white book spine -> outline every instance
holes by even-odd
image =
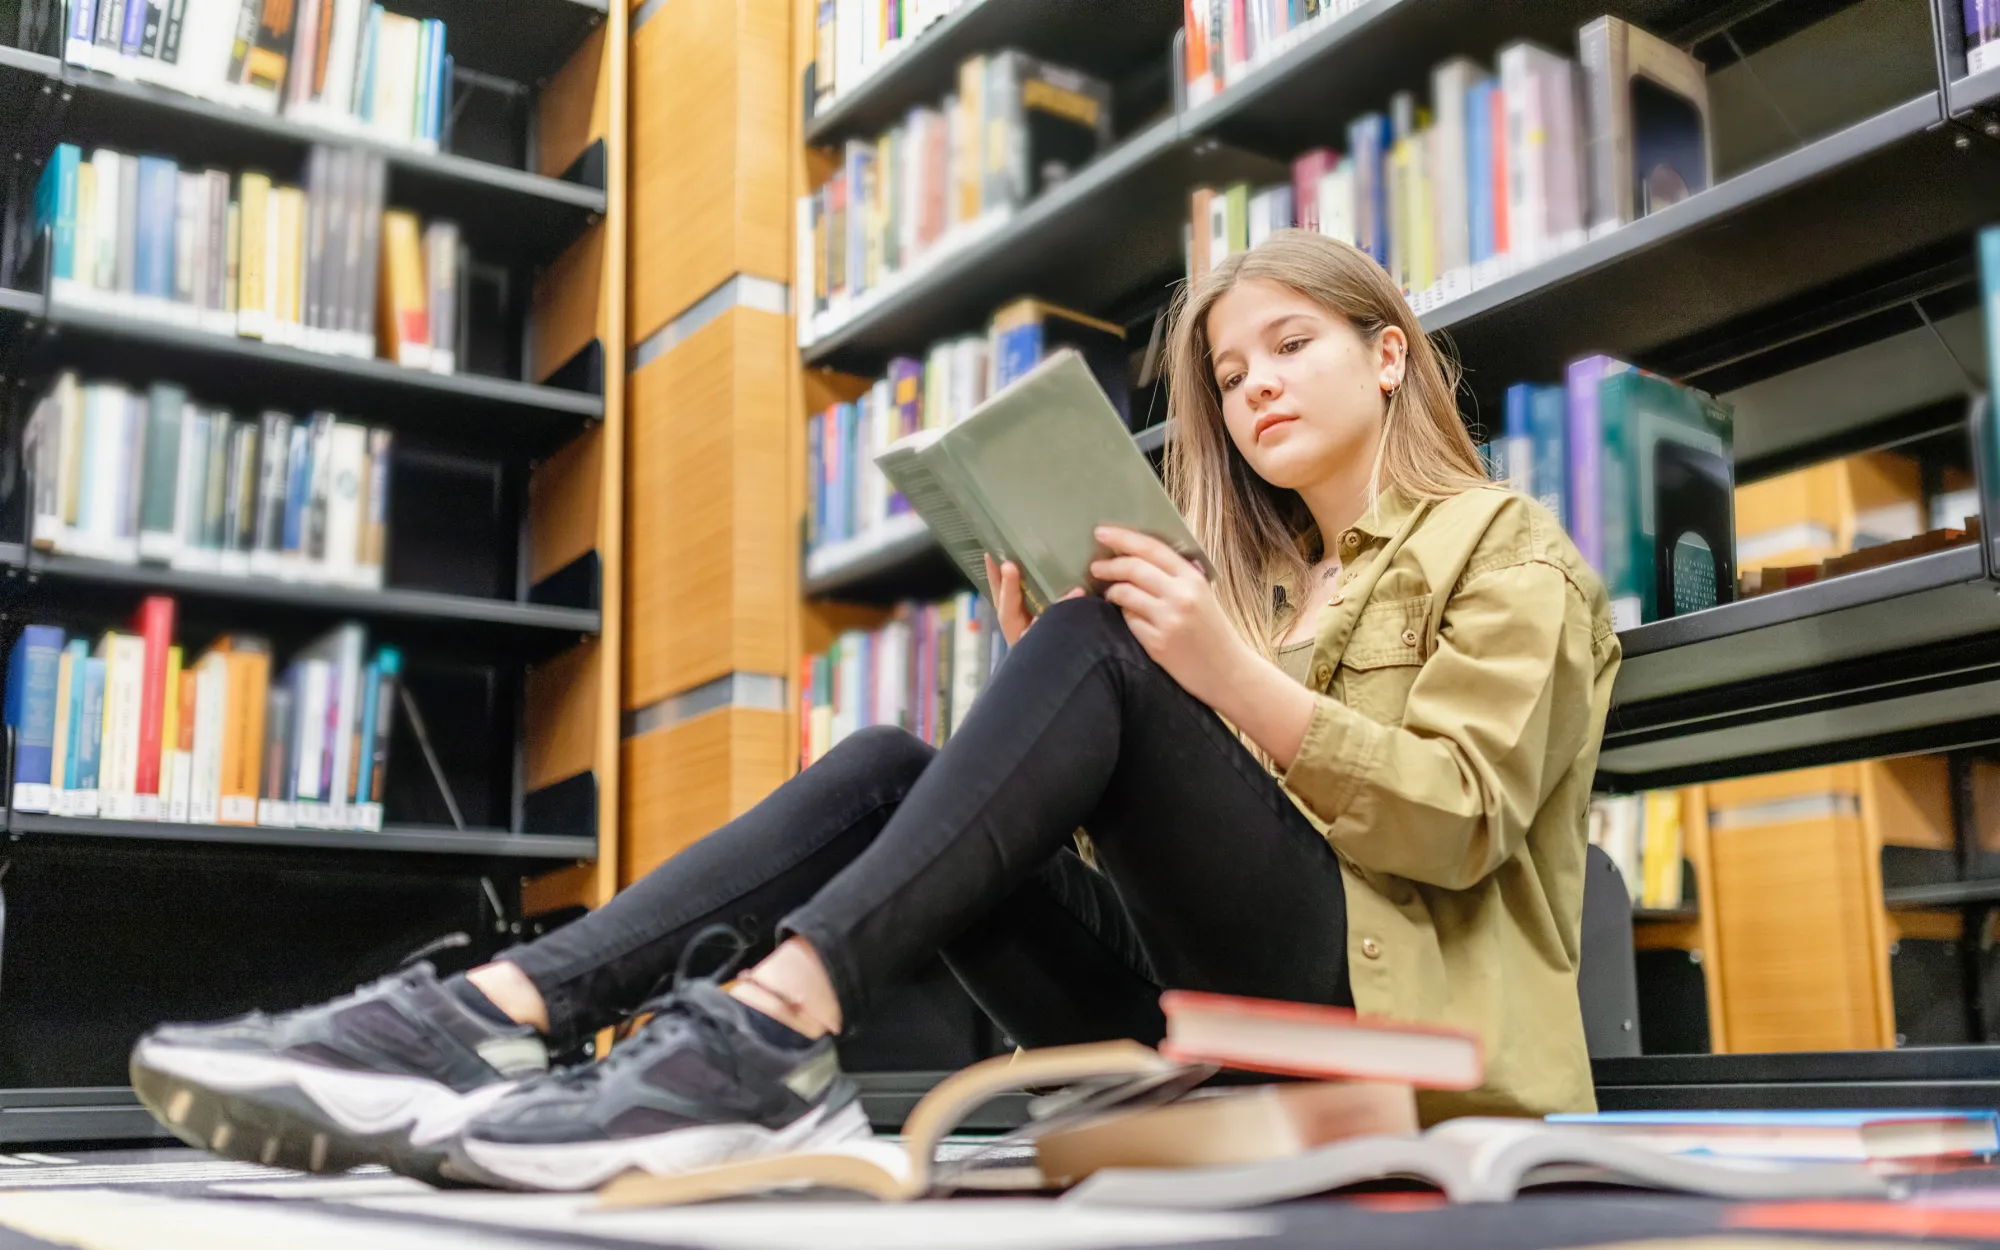
[[[362,519],[360,510],[362,481],[367,469],[367,429],[361,426],[342,422],[334,424],[330,441],[331,459],[326,517],[326,559],[322,571],[331,582],[351,584],[356,580]]]

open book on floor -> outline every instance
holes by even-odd
[[[984,555],[1015,561],[1022,569],[1023,598],[1036,613],[1071,589],[1090,586],[1089,564],[1102,553],[1093,530],[1104,523],[1152,534],[1206,569],[1208,562],[1151,467],[1079,354],[1064,348],[984,402],[961,422],[905,436],[875,457],[878,465],[973,584],[987,595]]]
[[[1677,1155],[1583,1129],[1528,1120],[1470,1118],[1450,1121],[1420,1136],[1373,1136],[1350,1139],[1288,1158],[1242,1166],[1100,1170],[1065,1196],[1064,1201],[1090,1205],[1201,1210],[1242,1208],[1305,1198],[1369,1182],[1406,1178],[1437,1187],[1453,1202],[1504,1202],[1525,1188],[1555,1184],[1608,1184],[1676,1191],[1726,1199],[1755,1200],[1889,1196],[1889,1182],[1856,1164],[1793,1164]]]
[[[920,1100],[905,1123],[901,1142],[857,1141],[820,1150],[730,1163],[674,1175],[629,1174],[608,1184],[600,1194],[606,1206],[672,1205],[800,1188],[844,1189],[888,1201],[918,1198],[942,1186],[936,1163],[937,1146],[974,1110],[996,1097],[1025,1090],[1064,1088],[1045,1102],[1044,1125],[1075,1122],[1113,1107],[1151,1098],[1172,1098],[1213,1073],[1213,1068],[1176,1063],[1135,1042],[1106,1042],[1023,1052],[981,1061],[942,1081]],[[995,1173],[982,1176],[981,1188],[1040,1188],[1039,1172],[1028,1175]]]

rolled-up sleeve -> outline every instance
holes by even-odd
[[[1538,811],[1587,743],[1595,672],[1592,618],[1582,595],[1559,566],[1532,559],[1468,576],[1445,605],[1434,649],[1414,680],[1400,728],[1382,725],[1327,695],[1320,695],[1303,744],[1285,776],[1285,784],[1321,821],[1333,846],[1362,868],[1449,889],[1469,889],[1518,851]]]

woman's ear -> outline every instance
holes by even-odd
[[[1385,395],[1391,394],[1400,387],[1404,379],[1409,345],[1408,340],[1401,328],[1390,324],[1382,330],[1377,338],[1377,347],[1380,388]]]

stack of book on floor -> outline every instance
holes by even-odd
[[[1254,246],[1271,230],[1297,226],[1340,238],[1371,254],[1405,290],[1419,314],[1429,311],[1706,189],[1712,183],[1706,70],[1692,56],[1616,17],[1602,17],[1580,29],[1576,60],[1526,41],[1500,50],[1492,71],[1461,57],[1435,67],[1428,104],[1409,91],[1346,125],[1344,152],[1324,146],[1297,157],[1289,186],[1201,188],[1193,193],[1187,251],[1189,275],[1197,278],[1229,254]],[[1188,65],[1225,65],[1228,36],[1205,57],[1191,22]],[[1226,17],[1233,5],[1211,3],[1212,11]]]
[[[900,1144],[871,1140],[666,1176],[630,1175],[606,1185],[600,1201],[607,1206],[662,1205],[805,1190],[842,1190],[892,1202],[955,1192],[1064,1192],[1071,1203],[1143,1208],[1222,1209],[1265,1205],[1395,1178],[1432,1186],[1457,1202],[1507,1201],[1531,1185],[1595,1182],[1741,1198],[1884,1196],[1885,1180],[1858,1164],[1697,1156],[1670,1141],[1579,1125],[1476,1118],[1452,1120],[1421,1133],[1416,1090],[1474,1090],[1483,1078],[1482,1049],[1471,1034],[1360,1017],[1342,1009],[1171,991],[1162,998],[1168,1037],[1157,1051],[1130,1041],[1028,1051],[979,1063],[942,1082],[913,1109]],[[990,1097],[1026,1089],[1044,1090],[1024,1131],[996,1142],[995,1155],[1031,1143],[1034,1167],[981,1168],[978,1155],[939,1165],[935,1150],[943,1137]],[[1280,1084],[1200,1088],[1223,1067],[1304,1078]],[[1932,1144],[1954,1150],[1967,1142],[1939,1133]]]
[[[169,158],[99,148],[87,155],[67,142],[55,147],[35,192],[35,225],[48,236],[51,301],[359,359],[379,356],[407,366],[451,374],[458,360],[462,252],[457,225],[444,220],[423,225],[409,211],[385,209],[386,165],[382,157],[347,148],[315,145],[310,151],[302,187],[277,183],[264,173],[182,169]]]
[[[1111,93],[1107,83],[1011,49],[970,58],[959,67],[958,90],[934,107],[913,108],[904,122],[874,140],[849,140],[840,167],[822,187],[799,201],[796,226],[799,290],[811,292],[811,303],[800,320],[801,342],[808,342],[840,324],[872,294],[890,288],[898,277],[919,270],[928,260],[981,234],[1071,176],[1104,151],[1111,141]]]
[[[380,140],[436,151],[449,121],[453,65],[447,52],[445,23],[400,15],[358,0],[70,0],[65,55],[69,63],[226,104],[364,132]]]
[[[388,546],[391,433],[317,413],[303,420],[272,411],[253,421],[193,403],[180,387],[160,382],[141,392],[115,383],[84,383],[66,372],[31,412],[22,449],[30,491],[30,544],[37,550],[120,562],[160,564],[183,570],[379,590]]]
[[[176,601],[155,595],[143,601],[129,629],[68,637],[60,627],[36,624],[23,629],[10,654],[5,709],[15,739],[12,810],[74,817],[198,824],[378,830],[402,670],[401,651],[388,645],[370,651],[362,626],[345,624],[295,652],[282,670],[275,670],[271,642],[253,634],[225,633],[197,652],[175,642]]]

